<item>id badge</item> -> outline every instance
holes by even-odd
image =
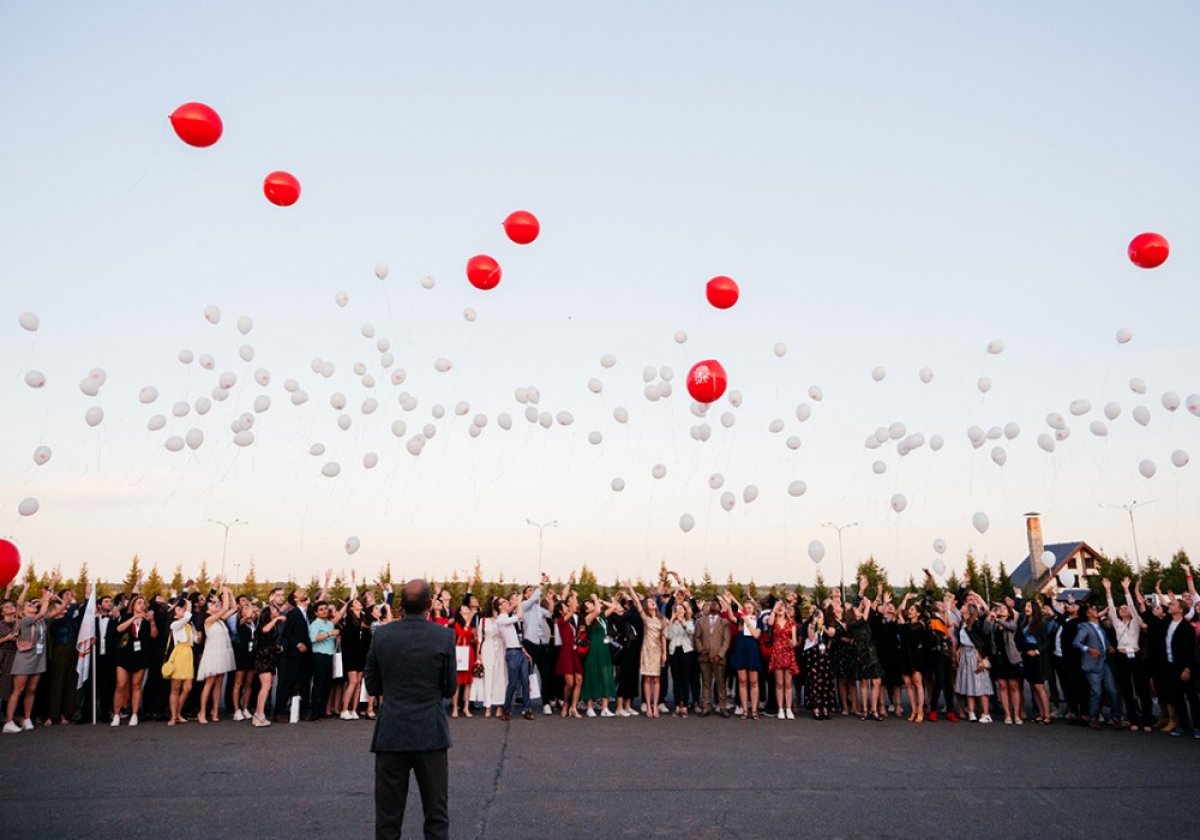
[[[44,653],[44,643],[39,643],[35,647],[35,655],[40,656]]]
[[[1134,652],[1128,651],[1126,653],[1126,657],[1131,660],[1136,658],[1136,654]]]
[[[141,651],[141,644],[140,640],[135,640],[133,643],[133,652],[138,653]]]
[[[248,644],[248,652],[253,652],[254,648],[254,643],[255,642],[251,641]]]

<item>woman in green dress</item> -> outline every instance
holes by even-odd
[[[615,695],[615,682],[611,652],[609,647],[608,626],[615,603],[602,601],[594,593],[585,603],[585,620],[589,641],[589,650],[585,658],[581,698],[587,703],[587,717],[596,717],[595,701],[599,701],[601,706],[600,717],[615,717],[609,706],[610,698]]]

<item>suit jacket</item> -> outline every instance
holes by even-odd
[[[285,654],[300,654],[296,648],[297,643],[306,645],[306,651],[311,652],[311,643],[308,623],[305,619],[302,608],[294,605],[286,614],[280,639],[282,649]]]
[[[1184,619],[1177,628],[1170,642],[1173,664],[1176,670],[1195,667],[1196,634],[1190,622]],[[1170,621],[1168,620],[1164,634],[1169,631]]]
[[[443,700],[453,696],[457,687],[457,680],[454,631],[427,620],[424,614],[416,614],[381,626],[376,632],[368,652],[364,675],[368,693],[383,698],[371,745],[371,752],[412,752],[446,750],[452,745]]]
[[[694,639],[699,660],[704,662],[716,659],[722,661],[726,658],[731,639],[731,631],[728,623],[722,617],[718,617],[714,625],[710,620],[710,615],[703,615],[696,619],[696,627]]]
[[[1109,641],[1103,629],[1085,621],[1080,623],[1076,632],[1073,644],[1082,654],[1081,669],[1084,673],[1096,673],[1103,672],[1107,656],[1107,649]],[[1088,650],[1098,650],[1100,655],[1094,658]]]

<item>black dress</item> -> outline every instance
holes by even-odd
[[[870,619],[872,632],[872,638],[875,644],[879,661],[883,671],[884,685],[889,688],[901,685],[900,642],[897,623],[893,621],[886,621],[878,613],[873,612]]]
[[[613,618],[612,631],[622,643],[621,652],[616,656],[617,676],[617,695],[618,699],[635,700],[639,694],[640,680],[640,665],[642,634],[641,616],[636,610],[632,609]]]
[[[365,670],[365,664],[371,639],[370,628],[349,610],[345,613],[342,635],[343,672],[361,672]]]
[[[910,677],[915,673],[923,673],[926,669],[926,656],[925,643],[927,636],[927,632],[923,624],[919,622],[910,622],[899,625],[899,653],[898,660],[899,674]]]
[[[241,622],[237,626],[237,631],[232,640],[236,669],[240,671],[251,670],[255,668],[255,655],[260,643],[256,626],[252,623]]]
[[[147,670],[154,658],[151,648],[152,634],[151,629],[152,615],[147,613],[145,619],[130,625],[119,637],[116,661],[117,666],[131,673]],[[132,616],[126,614],[118,623],[123,623]]]
[[[262,629],[271,621],[270,610],[265,609],[260,616],[258,629],[256,635],[254,655],[254,669],[256,674],[270,674],[276,670],[282,650],[280,642],[280,634],[281,622],[276,624],[269,631]]]

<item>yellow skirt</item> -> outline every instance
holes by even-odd
[[[195,675],[194,660],[192,646],[176,643],[167,661],[173,663],[174,669],[171,679],[176,680],[193,680]]]

